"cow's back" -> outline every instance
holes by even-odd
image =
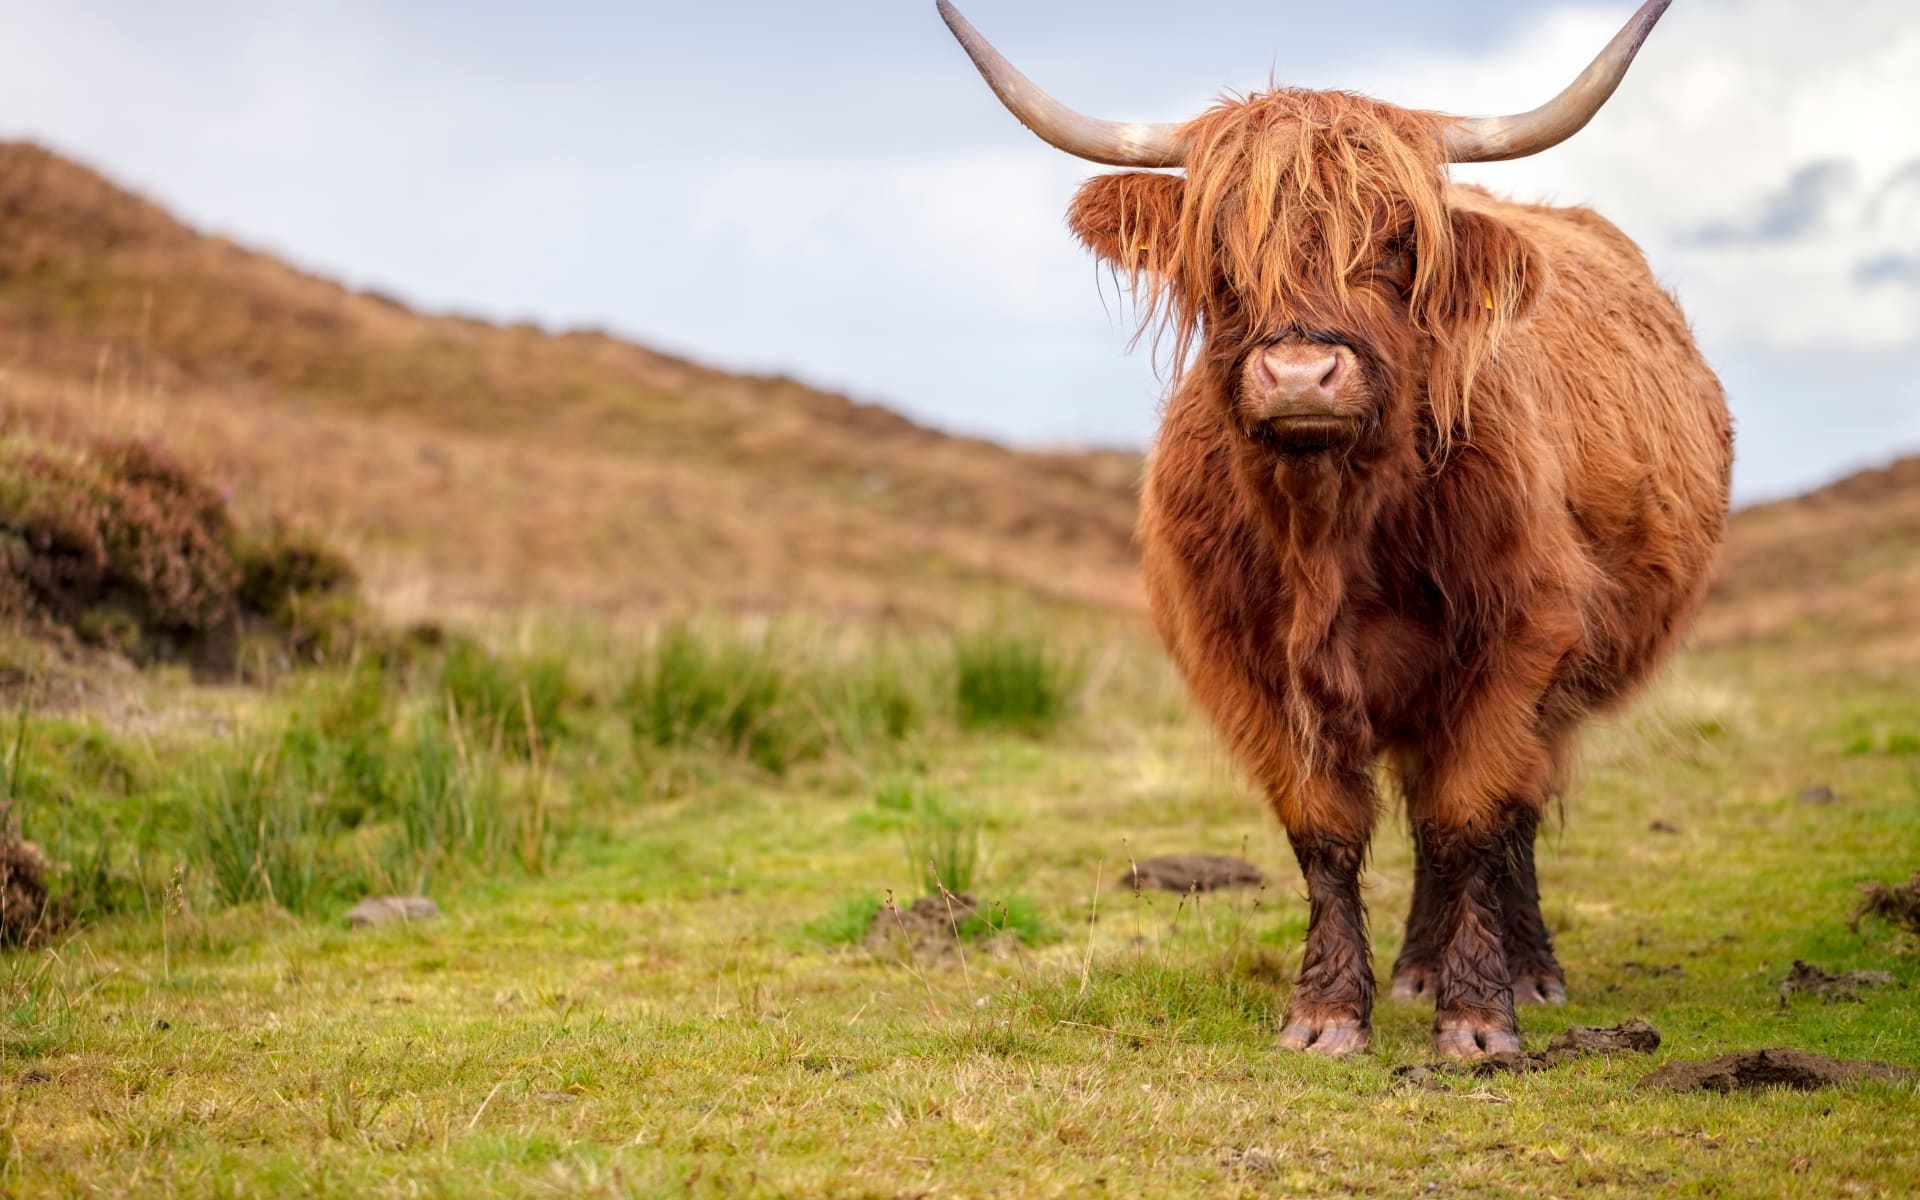
[[[1676,300],[1657,282],[1638,247],[1612,224],[1588,209],[1519,205],[1462,187],[1453,202],[1499,216],[1526,234],[1552,276],[1530,320],[1514,330],[1502,354],[1529,364],[1530,396],[1543,441],[1556,450],[1559,497],[1540,496],[1539,503],[1562,502],[1602,582],[1586,605],[1590,633],[1581,662],[1571,664],[1569,685],[1583,690],[1578,707],[1609,701],[1629,690],[1664,655],[1699,605],[1710,582],[1728,512],[1732,449],[1731,423],[1721,384],[1702,357]]]

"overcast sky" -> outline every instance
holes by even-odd
[[[790,373],[944,426],[1024,443],[1146,444],[1161,388],[1148,353],[1127,351],[1134,321],[1065,233],[1061,218],[1078,182],[1094,171],[1035,142],[993,100],[925,0],[632,0],[384,0],[0,0],[0,132],[42,140],[131,184],[196,222],[320,271],[437,309],[615,331],[723,366]],[[1913,0],[1678,0],[1613,103],[1583,135],[1547,156],[1462,172],[1508,194],[1594,205],[1640,241],[1682,300],[1729,387],[1741,431],[1741,497],[1775,496],[1920,446],[1920,5]],[[1409,105],[1468,112],[1532,108],[1569,80],[1630,14],[1634,0],[1347,0],[1342,4],[1201,0],[962,0],[967,15],[1033,76],[1070,103],[1112,118],[1163,120],[1193,115],[1218,93],[1281,82],[1361,90]]]

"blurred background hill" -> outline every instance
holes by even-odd
[[[2,144],[0,158],[0,412],[9,426],[56,438],[154,438],[223,487],[243,520],[297,514],[350,553],[378,607],[398,617],[544,608],[641,619],[691,607],[933,619],[1014,596],[1081,608],[1136,610],[1130,534],[1138,459],[1126,453],[1031,453],[928,430],[890,411],[783,379],[726,374],[593,331],[561,333],[416,312],[380,295],[354,292],[223,239],[200,233],[88,169],[31,144]]]
[[[349,290],[230,241],[198,232],[89,169],[32,144],[0,144],[0,418],[15,435],[72,443],[151,438],[222,490],[242,527],[293,516],[354,560],[376,612],[396,621],[546,610],[637,622],[694,610],[741,614],[782,612],[947,623],[1012,599],[1074,611],[1136,613],[1141,607],[1130,535],[1140,459],[1124,452],[1023,452],[927,429],[893,412],[785,379],[728,374],[593,331],[563,333],[420,313],[379,295]],[[1749,509],[1736,516],[1720,583],[1699,635],[1713,645],[1843,635],[1845,645],[1910,655],[1913,600],[1920,592],[1920,458],[1854,476],[1807,496]]]

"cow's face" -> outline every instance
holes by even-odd
[[[1115,270],[1141,286],[1149,321],[1171,330],[1178,363],[1196,348],[1222,385],[1223,413],[1255,446],[1294,456],[1356,445],[1373,436],[1408,431],[1424,415],[1429,446],[1439,450],[1470,427],[1473,383],[1505,330],[1526,315],[1545,280],[1520,233],[1471,204],[1454,204],[1445,185],[1446,164],[1508,160],[1546,151],[1581,130],[1612,95],[1672,0],[1647,0],[1584,72],[1552,101],[1521,114],[1463,118],[1399,108],[1349,94],[1283,90],[1227,102],[1187,124],[1137,124],[1098,119],[1065,106],[1020,72],[946,0],[938,0],[939,12],[998,98],[1041,138],[1067,153],[1112,166],[1183,170],[1185,175],[1125,174],[1094,179],[1075,201],[1071,221],[1078,235]]]
[[[1150,321],[1164,322],[1182,359],[1194,349],[1221,382],[1223,416],[1249,441],[1283,456],[1345,451],[1391,431],[1408,429],[1423,410],[1444,442],[1458,416],[1430,387],[1437,363],[1457,370],[1462,353],[1478,358],[1498,332],[1525,316],[1541,287],[1540,268],[1522,236],[1499,220],[1448,202],[1441,123],[1433,117],[1339,93],[1282,91],[1224,104],[1186,127],[1185,174],[1128,173],[1095,178],[1080,191],[1069,218],[1076,233],[1107,265],[1137,283]]]

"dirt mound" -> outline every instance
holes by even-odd
[[[1879,918],[1902,926],[1911,932],[1920,933],[1920,872],[1916,872],[1906,884],[1896,885],[1874,882],[1862,885],[1860,889],[1865,897],[1863,904],[1852,917],[1851,923],[1856,933],[1862,920],[1867,917]]]
[[[1847,1062],[1793,1049],[1774,1048],[1731,1054],[1705,1062],[1675,1062],[1662,1067],[1644,1080],[1641,1086],[1681,1092],[1708,1091],[1723,1093],[1781,1088],[1808,1091],[1840,1086],[1864,1079],[1899,1082],[1920,1078],[1920,1072],[1876,1062]]]
[[[1135,863],[1128,878],[1133,890],[1156,889],[1182,893],[1265,886],[1264,874],[1255,865],[1235,857],[1203,854],[1184,854],[1157,857]]]
[[[1443,1090],[1442,1076],[1486,1078],[1509,1074],[1523,1074],[1550,1069],[1591,1056],[1627,1053],[1653,1053],[1661,1044],[1661,1035],[1649,1022],[1633,1018],[1615,1027],[1571,1027],[1551,1040],[1547,1049],[1523,1054],[1503,1054],[1468,1063],[1444,1063],[1399,1067],[1394,1070],[1395,1081]]]
[[[1819,996],[1825,1003],[1854,1002],[1860,999],[1859,992],[1892,985],[1896,982],[1893,974],[1883,971],[1856,971],[1837,974],[1796,959],[1791,971],[1778,987],[1783,1006],[1796,994],[1811,994]]]
[[[46,880],[49,865],[37,847],[0,831],[0,947],[18,947],[37,940],[48,933],[48,888]]]
[[[946,893],[921,897],[905,910],[890,900],[876,913],[863,944],[875,953],[903,953],[918,956],[942,954],[959,943],[963,926],[981,910],[972,896]]]

